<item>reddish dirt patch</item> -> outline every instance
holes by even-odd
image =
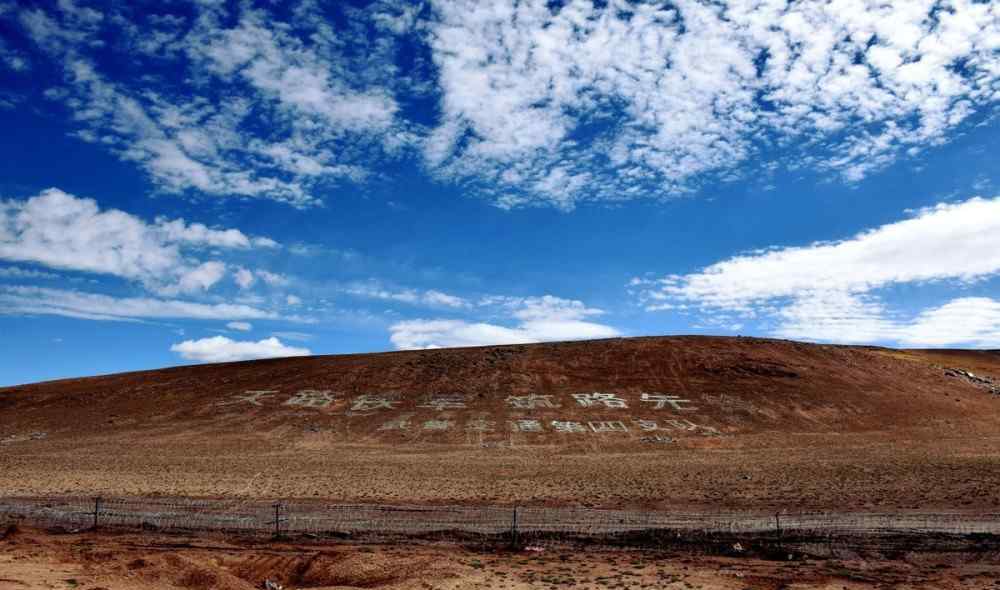
[[[338,589],[359,588],[410,590],[577,588],[586,590],[674,588],[679,589],[793,589],[797,590],[899,588],[935,590],[995,588],[1000,569],[992,555],[918,554],[897,560],[879,561],[851,558],[823,560],[769,561],[753,558],[711,557],[697,554],[548,547],[539,551],[507,552],[483,552],[455,547],[388,545],[365,546],[248,542],[211,538],[95,533],[53,535],[30,528],[0,542],[0,588],[26,590],[59,588],[153,590],[184,589],[209,590],[258,590],[266,579],[292,589]]]

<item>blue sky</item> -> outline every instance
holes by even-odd
[[[922,347],[1000,347],[1000,119],[1000,13],[995,3],[826,1],[735,3],[389,1],[345,3],[157,2],[0,2],[0,325],[8,344],[0,358],[0,385],[188,363],[280,356],[682,333],[774,336],[816,341]]]

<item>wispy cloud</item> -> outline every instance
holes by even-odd
[[[299,341],[305,342],[314,339],[314,335],[306,333],[293,331],[277,331],[272,333],[273,336],[286,340]]]
[[[1000,343],[995,314],[997,303],[987,298],[963,297],[923,311],[913,318],[900,318],[881,301],[878,291],[895,285],[950,281],[962,286],[1000,274],[1000,198],[973,198],[963,202],[943,204],[917,211],[912,218],[888,224],[845,240],[800,247],[778,248],[730,258],[688,275],[673,275],[657,279],[635,278],[630,287],[647,310],[693,310],[710,316],[719,314],[747,318],[767,317],[779,322],[773,332],[786,337],[857,342],[884,341],[934,345],[962,343],[993,345]]]
[[[278,313],[243,304],[217,303],[205,303],[145,297],[117,297],[101,294],[69,290],[22,286],[0,287],[0,314],[28,314],[55,315],[83,319],[124,321],[142,319],[191,319],[214,320],[259,319],[282,319]]]
[[[395,289],[382,286],[378,281],[371,281],[354,283],[340,289],[340,293],[360,298],[399,302],[414,305],[422,305],[434,307],[462,308],[471,305],[469,301],[461,297],[436,290],[420,290],[408,288]]]
[[[31,65],[27,57],[20,52],[12,48],[5,42],[3,38],[0,38],[0,68],[4,68],[17,73],[21,73],[26,72],[31,69]]]
[[[196,340],[188,340],[172,345],[170,350],[178,354],[183,358],[200,362],[229,362],[243,360],[284,357],[305,356],[310,355],[311,351],[306,348],[288,346],[282,343],[278,338],[272,337],[256,341],[237,341],[221,336],[215,336]]]
[[[57,274],[31,269],[25,269],[17,267],[0,267],[0,278],[23,279],[54,279],[59,278]]]

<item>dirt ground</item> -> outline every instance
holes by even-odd
[[[1000,566],[995,555],[921,554],[894,561],[868,561],[858,558],[786,561],[708,556],[681,553],[563,548],[528,549],[517,552],[485,552],[461,547],[401,545],[332,545],[256,542],[147,534],[78,533],[54,534],[32,529],[14,529],[0,537],[0,590],[64,589],[97,590],[246,590],[262,588],[266,579],[283,585],[287,589],[340,589],[359,588],[431,590],[561,588],[639,590],[666,589],[858,590],[871,588],[928,589],[996,589],[1000,583]]]
[[[687,449],[671,448],[612,454],[546,447],[503,449],[463,449],[431,447],[400,450],[323,441],[321,436],[288,442],[276,448],[272,441],[251,436],[229,439],[147,439],[124,445],[118,440],[33,441],[31,448],[0,457],[0,495],[152,495],[266,498],[323,498],[343,502],[556,505],[674,510],[929,510],[1000,511],[1000,437],[953,438],[909,438],[858,434],[846,436],[809,436],[748,448]]]

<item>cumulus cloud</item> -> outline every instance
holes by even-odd
[[[614,327],[586,320],[591,316],[603,315],[604,311],[594,308],[587,308],[582,302],[549,296],[534,298],[493,298],[484,304],[494,305],[498,304],[507,311],[513,325],[507,326],[483,322],[472,322],[456,319],[424,319],[401,321],[390,326],[390,340],[397,349],[418,349],[527,343],[616,337],[622,334]]]
[[[22,286],[0,287],[0,314],[22,314],[55,315],[83,319],[124,321],[142,319],[201,319],[205,320],[270,319],[281,319],[276,313],[243,304],[215,303],[202,303],[170,299],[143,297],[115,297],[107,295],[70,290]]]
[[[246,332],[252,330],[252,324],[246,322],[234,321],[226,324],[227,328],[234,330]]]
[[[197,256],[203,248],[250,249],[262,243],[259,238],[252,238],[235,229],[215,229],[198,223],[158,218],[151,224],[138,217],[116,209],[101,209],[93,199],[79,198],[52,187],[24,201],[12,200],[0,201],[0,259],[40,264],[53,268],[111,275],[139,282],[149,289],[165,295],[202,292],[212,287],[226,274],[226,264],[216,260],[201,261]],[[273,240],[265,239],[264,247],[272,247]]]
[[[237,341],[221,336],[215,336],[196,340],[188,340],[172,345],[170,350],[177,353],[184,359],[207,363],[218,362],[227,362],[256,359],[285,357],[304,356],[310,355],[311,351],[307,348],[293,347],[283,344],[276,336],[256,341]]]
[[[728,314],[748,318],[764,316],[779,321],[774,333],[785,337],[857,342],[886,341],[933,345],[968,343],[976,345],[1000,343],[995,321],[996,304],[992,300],[973,297],[960,298],[923,311],[913,318],[899,317],[881,301],[879,290],[898,285],[949,281],[964,285],[991,278],[1000,273],[1000,198],[973,198],[962,202],[941,204],[914,212],[911,218],[891,223],[841,241],[767,250],[730,258],[694,273],[654,279],[636,277],[629,286],[647,310],[698,310],[709,315]]]

